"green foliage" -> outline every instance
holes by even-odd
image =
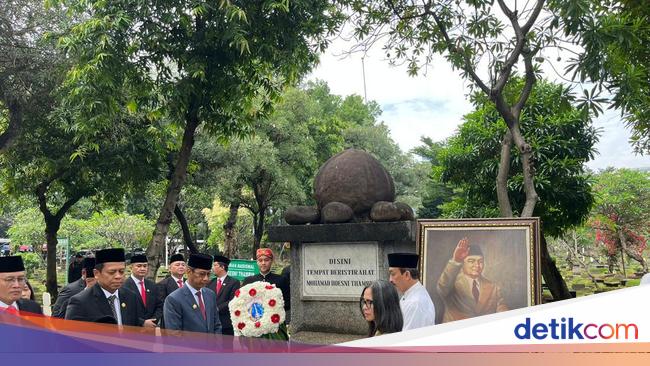
[[[443,214],[441,206],[445,203],[450,202],[453,197],[453,188],[446,184],[442,183],[438,177],[433,175],[434,171],[439,171],[440,165],[439,154],[445,145],[441,142],[435,142],[430,138],[422,136],[421,141],[423,145],[417,147],[412,150],[412,153],[427,161],[427,164],[422,164],[422,169],[426,169],[424,181],[426,182],[423,190],[421,194],[422,208],[417,211],[418,218],[439,218]],[[449,214],[455,217],[466,217],[465,215],[459,214]]]
[[[594,188],[598,193],[590,224],[597,234],[595,242],[599,244],[603,244],[612,260],[623,250],[626,254],[640,263],[646,272],[648,268],[642,252],[647,248],[647,239],[650,234],[649,228],[650,220],[650,174],[643,172],[626,169],[608,169],[598,174]]]
[[[28,131],[33,123],[38,121],[27,116],[47,114],[53,98],[52,91],[59,83],[64,59],[63,55],[55,50],[53,42],[47,37],[47,33],[58,33],[66,20],[64,14],[45,9],[42,0],[14,0],[0,2],[0,63],[0,153],[9,147],[22,131]]]
[[[13,252],[17,251],[17,247],[21,245],[30,245],[36,249],[40,249],[45,242],[45,225],[41,213],[35,208],[29,208],[19,212],[15,217],[13,224],[8,230],[7,233],[12,242]]]
[[[122,247],[128,250],[137,247],[144,247],[150,239],[153,222],[139,215],[131,215],[124,213],[116,213],[110,210],[95,213],[89,218],[68,217],[63,220],[59,234],[59,238],[69,238],[72,246],[70,251],[77,251],[83,249],[100,249],[110,247]],[[19,245],[30,245],[38,252],[45,242],[45,225],[41,213],[36,208],[27,208],[17,214],[11,227],[8,231],[12,244],[16,249]]]
[[[323,35],[335,30],[341,16],[325,1],[196,1],[180,0],[148,1],[60,0],[54,2],[71,13],[84,16],[84,21],[72,27],[59,41],[59,45],[74,58],[76,63],[69,73],[66,82],[66,107],[74,112],[74,129],[84,136],[92,136],[110,128],[116,116],[140,113],[152,122],[165,118],[178,126],[183,126],[189,118],[205,124],[206,131],[220,137],[244,133],[260,112],[268,111],[284,84],[294,82],[316,62],[316,50],[324,49],[327,43]]]
[[[44,263],[43,259],[40,254],[36,253],[21,253],[20,256],[22,257],[26,272],[28,276],[33,276],[36,270],[43,268],[45,263]]]
[[[227,221],[229,214],[229,208],[223,205],[217,197],[213,203],[212,208],[206,208],[202,210],[210,230],[210,234],[207,239],[207,243],[209,248],[217,249],[223,252],[224,236],[224,230],[223,226]],[[239,208],[237,222],[234,231],[235,248],[233,258],[248,258],[250,254],[253,241],[253,221],[250,212],[243,208]]]
[[[588,80],[597,84],[598,92],[595,87],[583,100],[596,108],[607,99],[598,96],[604,86],[611,95],[612,107],[620,109],[633,132],[631,140],[637,151],[643,153],[650,153],[650,62],[650,46],[650,9],[646,1],[640,0],[553,0],[548,2],[557,17],[552,24],[563,31],[570,41],[580,46],[583,51],[569,61],[567,72],[572,72],[574,78],[583,82]]]
[[[593,197],[589,177],[584,170],[584,163],[593,158],[598,133],[591,125],[590,118],[586,112],[572,106],[573,98],[563,86],[540,80],[535,86],[521,117],[522,132],[533,150],[533,165],[535,169],[535,186],[540,198],[533,215],[541,217],[545,234],[553,236],[559,235],[565,230],[584,221],[593,203]],[[483,95],[476,95],[472,98],[477,110],[465,116],[465,121],[456,135],[450,138],[445,146],[438,154],[441,165],[434,173],[438,175],[442,182],[451,184],[460,191],[452,202],[445,205],[444,209],[446,216],[463,217],[483,217],[498,216],[495,183],[498,172],[502,137],[507,130],[505,124],[491,103]],[[511,159],[508,180],[508,193],[514,208],[523,206],[525,198],[521,163],[519,159]],[[506,96],[515,95],[524,82],[516,77],[506,90]],[[511,154],[515,157],[519,155],[518,149],[512,148]]]
[[[428,1],[417,2],[404,0],[391,1],[371,0],[336,0],[349,13],[355,37],[370,48],[380,39],[386,56],[393,64],[405,64],[411,76],[429,68],[436,55],[442,55],[453,68],[459,70],[463,77],[471,81],[474,86],[478,85],[477,70],[483,69],[488,77],[482,82],[489,88],[493,88],[502,74],[507,77],[516,65],[510,58],[525,55],[533,64],[537,63],[533,57],[540,49],[552,42],[553,37],[549,29],[537,20],[545,0],[526,2],[506,11],[497,2],[484,0]],[[515,29],[508,18],[519,23]],[[512,36],[521,37],[521,43]]]
[[[613,169],[611,168],[599,173],[595,178],[594,190],[597,192],[594,209],[595,213],[605,216],[615,215],[620,223],[628,226],[638,232],[644,233],[648,233],[650,218],[650,174],[640,171],[628,169]]]

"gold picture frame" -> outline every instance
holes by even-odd
[[[495,219],[460,219],[456,220],[422,219],[417,221],[417,246],[420,256],[419,269],[421,281],[431,296],[436,308],[436,323],[443,323],[503,311],[541,304],[540,235],[540,218],[497,218]],[[458,261],[454,260],[454,254],[462,239],[466,244],[465,259]],[[458,251],[460,259],[463,255],[463,248]]]

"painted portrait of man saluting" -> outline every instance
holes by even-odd
[[[437,290],[445,305],[442,323],[510,310],[504,299],[499,286],[494,282],[486,278],[482,274],[485,266],[483,253],[478,245],[470,245],[466,236],[458,242],[452,257],[448,262],[437,283]]]

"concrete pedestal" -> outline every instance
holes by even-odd
[[[416,252],[415,238],[416,232],[415,222],[404,221],[384,223],[361,223],[283,226],[269,227],[269,240],[275,242],[291,242],[291,325],[292,339],[308,343],[327,344],[342,342],[365,336],[367,332],[367,324],[360,313],[359,300],[363,286],[376,279],[388,280],[387,254],[397,252]]]

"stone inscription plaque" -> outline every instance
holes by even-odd
[[[378,242],[355,242],[353,243],[303,243],[302,254],[302,298],[308,300],[316,300],[357,301],[364,287],[379,278],[378,271]]]

